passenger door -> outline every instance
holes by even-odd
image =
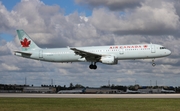
[[[155,53],[156,52],[155,45],[153,44],[151,44],[151,53]]]
[[[39,58],[43,58],[43,50],[40,50],[39,53]]]
[[[124,49],[122,48],[120,48],[120,55],[124,54]]]

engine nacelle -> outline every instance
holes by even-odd
[[[100,61],[104,64],[113,65],[118,64],[118,60],[114,58],[116,57],[113,56],[105,56],[101,57]]]

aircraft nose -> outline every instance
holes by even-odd
[[[167,50],[166,54],[169,55],[171,54],[171,51],[169,50]]]

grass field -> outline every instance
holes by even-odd
[[[81,99],[72,99],[66,98],[68,99],[60,98],[0,98],[0,111],[180,111],[180,99],[94,99],[85,99],[87,98]]]

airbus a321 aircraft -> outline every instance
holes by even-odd
[[[102,64],[113,65],[118,64],[118,60],[126,60],[131,59],[129,60],[142,59],[152,59],[152,65],[155,66],[154,59],[167,56],[171,54],[171,51],[165,48],[164,46],[156,44],[145,44],[125,45],[121,45],[101,46],[81,47],[77,47],[57,48],[43,49],[38,47],[26,33],[22,30],[17,30],[17,33],[20,40],[21,47],[21,51],[14,51],[14,54],[17,56],[38,60],[52,62],[57,62],[61,63],[66,62],[90,62],[89,68],[92,69],[97,69],[97,67],[96,63],[99,62],[104,63]]]

